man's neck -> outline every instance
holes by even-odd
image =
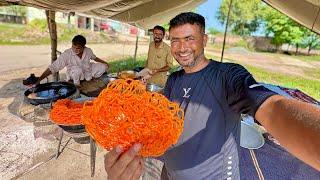
[[[162,41],[158,42],[155,42],[155,46],[156,48],[160,47],[160,46],[162,42]]]
[[[76,55],[81,59],[82,59],[83,51],[82,53]]]
[[[185,67],[184,69],[185,73],[194,73],[199,71],[206,67],[209,63],[210,61],[205,57],[203,57],[197,65],[193,67],[189,68],[190,67]]]

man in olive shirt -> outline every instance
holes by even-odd
[[[167,79],[167,73],[170,69],[172,67],[173,59],[172,54],[171,56],[170,48],[163,40],[165,34],[165,30],[163,27],[156,25],[153,29],[153,37],[154,41],[150,43],[149,48],[148,56],[146,66],[150,71],[149,70],[149,74],[151,77],[146,81],[149,83],[157,84],[158,85],[164,87],[166,83]]]

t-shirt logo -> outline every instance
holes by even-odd
[[[187,98],[189,98],[191,96],[188,94],[191,89],[192,88],[183,88],[184,92],[184,96],[182,97]]]

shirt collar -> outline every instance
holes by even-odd
[[[84,47],[83,54],[82,53],[82,58],[79,59],[83,59],[84,55],[85,57],[86,51],[86,47]],[[75,54],[75,53],[72,49],[73,48],[69,48],[71,49],[71,51],[72,56],[77,56],[77,54]]]
[[[161,43],[158,48],[161,49],[164,47],[164,42],[162,40]],[[155,46],[155,42],[153,42],[153,46],[156,48]]]

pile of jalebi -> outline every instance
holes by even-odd
[[[54,103],[53,107],[50,113],[50,119],[57,124],[62,125],[77,125],[82,124],[81,118],[81,114],[83,105],[83,103],[75,102],[69,99],[61,99]]]
[[[89,102],[85,102],[82,113],[82,120],[85,125],[87,131],[96,142],[108,150],[110,150],[120,144],[124,150],[128,149],[135,143],[142,143],[142,148],[139,154],[145,157],[154,157],[162,155],[169,147],[176,143],[183,130],[183,122],[184,114],[177,104],[169,101],[166,97],[160,94],[156,93],[147,92],[145,86],[136,80],[128,79],[125,80],[119,79],[108,84],[107,88],[103,90],[95,100]]]

